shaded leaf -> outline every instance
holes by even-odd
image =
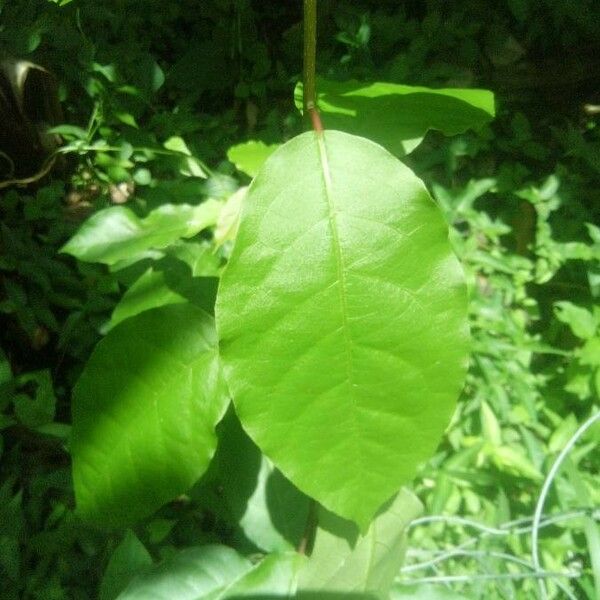
[[[398,573],[403,561],[406,547],[405,531],[408,524],[422,512],[422,506],[418,499],[408,490],[402,489],[390,505],[374,519],[365,535],[361,537],[355,524],[340,518],[321,508],[319,515],[319,525],[312,554],[309,561],[301,573],[298,585],[303,589],[322,590],[380,592],[384,593],[388,591]]]
[[[223,420],[220,436],[220,443],[217,456],[219,468],[219,484],[232,516],[247,538],[260,549],[269,552],[290,550],[297,547],[304,531],[307,519],[309,500],[278,472],[242,429],[233,411]]]
[[[233,163],[239,171],[242,171],[252,178],[256,176],[262,166],[267,159],[279,146],[279,144],[268,145],[261,141],[252,140],[229,148],[227,155],[229,161]]]
[[[495,113],[493,93],[487,90],[458,88],[436,89],[403,85],[385,82],[368,83],[355,81],[337,82],[319,78],[317,84],[318,97],[317,103],[327,129],[337,129],[372,139],[400,157],[413,151],[420,143],[429,129],[436,129],[447,135],[454,135],[470,129],[479,129],[493,118]],[[297,108],[302,111],[302,83],[295,89],[295,100]]]

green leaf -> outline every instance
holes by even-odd
[[[380,505],[415,475],[416,467],[433,452],[450,418],[465,375],[468,348],[467,303],[462,270],[449,245],[445,222],[420,180],[397,159],[372,142],[343,133],[327,131],[323,139],[310,132],[293,139],[272,155],[250,187],[232,257],[222,276],[216,309],[222,361],[240,421],[255,443],[296,486],[330,510],[358,522],[363,532]]]
[[[228,160],[234,164],[238,170],[244,172],[252,178],[256,176],[262,166],[267,159],[279,146],[279,144],[267,145],[264,142],[252,140],[229,148],[227,154]]]
[[[109,526],[127,524],[150,514],[166,502],[187,490],[207,468],[216,448],[215,425],[223,415],[228,401],[221,381],[213,321],[204,311],[188,304],[167,306],[145,312],[118,325],[98,344],[74,389],[72,443],[73,473],[78,512],[83,516]]]
[[[218,219],[214,234],[215,246],[220,247],[226,242],[235,240],[239,226],[239,221],[243,203],[247,193],[248,187],[242,187],[229,197],[222,209]]]
[[[495,446],[500,446],[502,443],[502,437],[501,428],[497,418],[491,408],[485,401],[481,401],[481,414],[482,432],[484,440]]]
[[[447,135],[455,135],[470,129],[479,129],[493,118],[495,113],[493,93],[487,90],[454,88],[436,89],[403,85],[385,82],[366,83],[357,81],[337,82],[319,78],[317,84],[318,97],[317,102],[326,129],[336,129],[363,136],[376,141],[398,156],[402,156],[411,152],[419,145],[428,130],[435,129]],[[302,82],[295,89],[295,104],[302,111]]]
[[[51,373],[47,370],[42,371],[27,373],[18,377],[16,382],[18,389],[22,389],[24,393],[19,393],[14,396],[13,400],[15,415],[21,423],[29,427],[38,427],[52,422],[55,415],[56,400]],[[25,392],[26,388],[31,388],[31,395]]]
[[[163,272],[151,267],[126,291],[122,298],[113,311],[109,325],[110,328],[131,317],[150,309],[168,305],[186,303],[187,301],[184,297],[170,289],[165,282],[165,276]]]
[[[309,500],[278,472],[242,429],[233,410],[224,419],[220,426],[219,443],[216,459],[219,472],[219,485],[232,517],[239,526],[246,537],[260,549],[269,552],[290,550],[297,547],[304,532],[307,520]]]
[[[112,554],[109,561],[101,583],[99,600],[114,600],[127,586],[130,582],[139,572],[152,565],[152,558],[144,546],[132,531],[127,530],[123,539]]]
[[[206,167],[199,159],[195,158],[185,142],[181,137],[175,136],[170,138],[164,143],[164,147],[169,150],[176,152],[182,155],[182,163],[181,174],[190,177],[197,177],[205,179],[209,176]]]
[[[598,327],[598,323],[592,313],[585,309],[567,301],[561,301],[554,304],[555,312],[556,317],[562,322],[568,325],[571,329],[574,335],[581,339],[590,339],[594,336]]]
[[[422,512],[422,506],[418,499],[406,489],[402,489],[390,505],[374,519],[365,535],[360,536],[356,525],[322,509],[320,511],[314,548],[309,561],[299,576],[299,585],[302,589],[321,590],[379,592],[386,593],[395,579],[403,562],[406,545],[405,533],[407,525]]]
[[[294,592],[296,573],[305,558],[293,553],[269,556],[256,566],[229,548],[214,545],[183,550],[160,564],[152,571],[133,581],[123,593],[119,596],[118,600],[201,600],[222,600],[230,598],[240,598],[261,593],[260,597],[287,597]]]
[[[151,249],[162,249],[181,238],[190,238],[205,228],[215,225],[223,203],[210,199],[197,206],[166,204],[154,210],[146,218],[141,218],[128,208],[120,206],[108,208],[98,212],[88,219],[74,236],[62,247],[61,252],[68,253],[83,261],[96,262],[112,265],[126,259],[130,259]]]

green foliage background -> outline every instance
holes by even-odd
[[[134,532],[147,550],[127,531],[102,532],[80,522],[75,515],[68,448],[71,390],[91,350],[116,317],[112,310],[141,276],[180,298],[189,298],[190,290],[176,288],[182,253],[194,274],[213,280],[218,270],[207,233],[181,231],[162,241],[163,256],[136,255],[135,263],[116,270],[57,253],[92,213],[126,200],[127,219],[139,220],[165,205],[197,204],[201,198],[222,203],[250,179],[226,159],[229,147],[249,139],[278,144],[303,130],[302,118],[294,107],[292,91],[301,71],[301,4],[242,0],[61,2],[0,0],[0,52],[41,63],[57,75],[64,112],[65,164],[41,187],[1,190],[0,207],[0,588],[3,598],[97,598],[111,598],[117,547],[140,564],[173,554],[174,548],[213,542],[247,544],[248,553],[257,550],[235,525],[236,506],[224,509],[210,471],[190,492],[140,524]],[[447,138],[433,131],[405,161],[425,180],[453,228],[451,239],[468,272],[474,351],[468,379],[458,411],[437,454],[422,470],[414,486],[427,514],[411,527],[407,560],[398,578],[397,597],[473,598],[530,598],[539,593],[535,579],[514,577],[531,566],[532,518],[542,485],[557,454],[597,405],[600,388],[600,190],[600,130],[595,106],[600,104],[600,10],[592,0],[540,2],[528,0],[442,2],[351,1],[321,2],[318,71],[330,80],[357,79],[437,87],[486,87],[497,94],[497,118],[489,127]],[[551,522],[539,532],[541,562],[547,572],[577,577],[549,576],[547,585],[551,597],[595,598],[600,588],[593,569],[600,537],[595,521],[600,503],[597,426],[574,448],[551,487],[542,518]],[[225,239],[216,258],[227,258],[230,247]],[[180,241],[192,235],[193,248]]]

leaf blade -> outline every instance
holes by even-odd
[[[432,452],[448,421],[466,369],[467,346],[466,297],[461,269],[450,249],[444,222],[421,182],[406,167],[376,144],[344,133],[327,131],[324,138],[325,154],[313,132],[298,136],[272,155],[251,186],[233,254],[221,280],[216,310],[222,360],[240,421],[259,447],[297,487],[323,504],[328,509],[365,527],[380,505],[413,476],[417,465]]]

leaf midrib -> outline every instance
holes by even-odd
[[[347,290],[346,273],[346,268],[340,242],[340,237],[336,218],[337,210],[333,196],[333,189],[324,133],[316,133],[317,142],[328,209],[328,219],[332,234],[333,247],[336,265],[336,275],[339,283],[338,294],[341,312],[344,341],[346,372],[349,388],[348,396],[353,404],[352,417],[357,438],[361,437],[361,431],[357,421],[357,406],[353,388],[354,375],[352,365],[353,361],[352,352],[352,341],[349,333],[348,316],[348,309],[346,297]],[[362,453],[358,452],[356,456],[361,457]]]

